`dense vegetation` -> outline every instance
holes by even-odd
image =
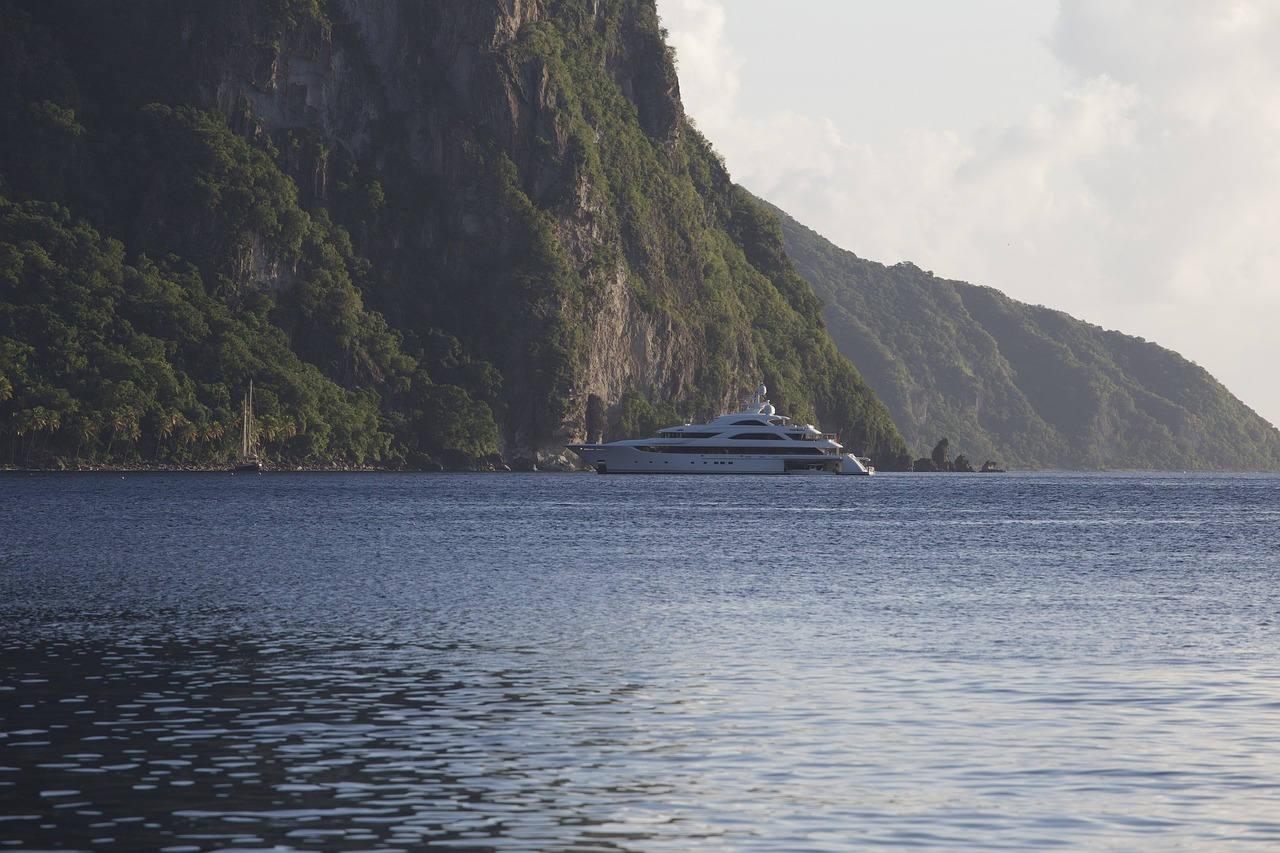
[[[907,262],[888,267],[845,252],[780,212],[789,254],[824,302],[831,335],[885,401],[917,456],[927,456],[940,435],[978,464],[989,458],[1017,468],[1201,470],[1280,470],[1280,432],[1239,401],[1204,370],[1156,344],[1075,320],[1062,312],[1016,302],[989,288],[941,279]]]
[[[845,432],[859,451],[899,455],[906,448],[883,407],[824,332],[820,303],[786,258],[777,221],[730,180],[706,140],[682,122],[671,59],[652,2],[630,0],[602,12],[584,0],[554,0],[545,18],[526,22],[512,41],[477,59],[476,82],[450,82],[451,58],[432,54],[493,41],[490,22],[469,4],[385,4],[414,27],[403,33],[416,57],[411,85],[394,90],[361,32],[336,3],[300,0],[96,4],[79,0],[0,0],[0,325],[0,460],[18,464],[219,463],[237,447],[241,399],[252,379],[264,454],[298,464],[475,465],[497,457],[529,458],[582,430],[588,407],[579,392],[593,358],[586,335],[612,281],[626,280],[631,300],[684,346],[668,370],[689,380],[652,383],[598,403],[603,428],[615,435],[710,411],[763,378],[781,409]],[[287,84],[276,102],[254,101],[289,63],[338,53],[343,75],[325,84],[343,104],[327,117],[307,102],[294,112]],[[471,43],[439,44],[446,24]],[[515,119],[501,112],[513,99],[523,105]]]
[[[427,454],[480,458],[497,450],[497,429],[488,405],[495,391],[489,370],[459,355],[455,339],[429,332],[435,362],[422,347],[413,355],[380,315],[364,309],[361,288],[370,265],[354,253],[349,236],[322,208],[306,212],[271,140],[247,141],[213,111],[137,101],[149,87],[137,67],[107,69],[122,87],[104,101],[92,101],[44,28],[6,2],[0,123],[12,129],[0,159],[0,427],[8,436],[3,455],[15,463],[208,463],[226,459],[239,444],[240,406],[249,379],[255,380],[260,449],[271,459],[323,464],[413,463]],[[292,287],[276,290],[246,286],[242,268],[267,260],[287,270]],[[432,381],[466,375],[469,387]]]
[[[551,0],[507,34],[503,4],[383,0],[352,21],[337,0],[118,0],[0,0],[0,464],[222,464],[235,452],[244,389],[254,381],[261,453],[282,464],[428,467],[552,463],[563,440],[643,434],[677,420],[709,416],[763,379],[783,412],[843,433],[849,446],[892,468],[944,446],[977,463],[991,458],[1013,467],[1280,469],[1280,436],[1203,371],[1160,347],[902,264],[887,268],[842,252],[734,186],[711,146],[682,115],[672,59],[651,0]],[[602,387],[602,352],[601,331],[658,344]],[[367,33],[381,14],[403,49],[388,56]],[[602,325],[602,318],[635,308],[646,328]]]

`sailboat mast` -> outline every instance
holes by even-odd
[[[241,459],[246,461],[250,456],[252,424],[252,381],[251,379],[249,390],[246,395],[242,419],[242,440]]]

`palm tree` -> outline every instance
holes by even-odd
[[[141,434],[139,414],[136,408],[126,405],[111,411],[109,425],[112,430],[112,438],[109,444],[109,453],[116,440],[122,440],[129,444],[136,442]]]
[[[62,413],[56,410],[48,409],[44,410],[45,416],[40,431],[42,433],[47,433],[42,441],[40,450],[42,454],[47,450],[49,438],[61,427],[62,419]]]
[[[24,409],[13,415],[11,431],[11,455],[16,461],[17,451],[14,445],[16,438],[22,438],[34,430],[38,417],[35,411],[30,409]]]
[[[179,427],[187,421],[181,412],[174,410],[161,417],[156,432],[157,437],[156,448],[156,456],[159,457],[162,442],[171,438]]]
[[[200,439],[200,430],[195,424],[185,421],[178,433],[179,443],[186,449],[188,457],[192,446]]]
[[[213,453],[213,445],[217,442],[221,440],[224,434],[224,428],[221,424],[214,422],[201,429],[200,434],[202,449],[202,456],[204,447],[208,444],[210,453]]]
[[[92,441],[98,434],[102,426],[101,418],[96,412],[80,416],[76,433],[77,442],[74,457],[77,464],[78,464],[83,443]]]

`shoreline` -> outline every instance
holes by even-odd
[[[444,467],[418,468],[407,466],[383,466],[331,464],[327,465],[268,465],[261,471],[242,472],[234,470],[234,462],[221,465],[178,465],[152,464],[53,466],[40,467],[0,466],[0,475],[40,474],[117,473],[121,474],[178,473],[205,474],[221,473],[232,474],[320,473],[401,473],[406,474],[491,473],[578,473],[578,469],[562,468],[521,468],[486,466],[449,468]]]

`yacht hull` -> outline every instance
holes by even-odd
[[[870,472],[856,463],[851,466],[844,457],[807,455],[787,456],[767,456],[718,452],[695,453],[652,452],[638,447],[613,444],[565,445],[601,474],[863,474]]]
[[[602,444],[576,444],[564,445],[601,474],[872,474],[868,459],[845,452],[836,435],[824,434],[811,424],[789,424],[790,419],[777,413],[765,396],[767,389],[762,383],[753,398],[744,399],[741,411],[722,415],[705,424],[688,423],[660,429],[657,436],[646,439],[628,439]]]

